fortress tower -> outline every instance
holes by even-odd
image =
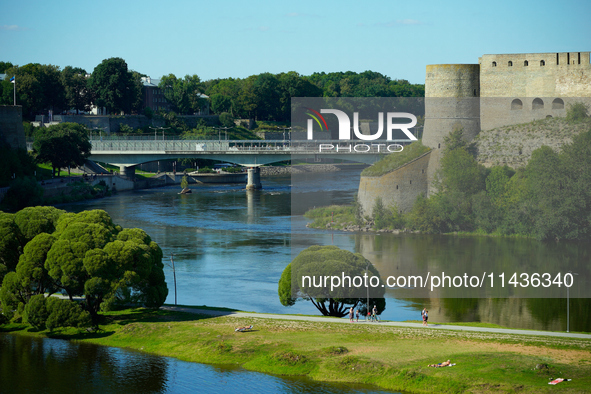
[[[380,197],[386,206],[396,206],[402,211],[409,211],[419,194],[429,195],[435,191],[433,182],[439,168],[445,137],[456,128],[462,128],[466,141],[471,141],[483,130],[557,116],[564,117],[569,103],[584,102],[591,108],[591,75],[590,52],[483,55],[477,64],[452,64],[430,65],[426,66],[425,93],[425,121],[422,143],[433,150],[391,172],[379,177],[361,177],[358,198],[366,214],[371,214],[376,198]]]

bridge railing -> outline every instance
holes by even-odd
[[[386,143],[381,141],[345,141],[341,140],[333,141],[307,140],[300,141],[280,140],[154,140],[150,141],[144,140],[92,140],[92,153],[117,151],[126,152],[160,152],[165,153],[176,152],[231,153],[258,153],[269,152],[318,153],[320,144],[324,144],[325,148],[322,153],[331,153],[326,147],[332,145],[334,152],[344,153],[353,152],[352,145],[359,144],[365,145],[362,150],[356,150],[355,153],[388,153],[385,147]],[[388,141],[388,144],[406,144],[407,140],[400,141]]]

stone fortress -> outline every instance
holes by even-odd
[[[505,126],[525,123],[550,117],[565,117],[568,105],[577,101],[591,105],[591,75],[590,52],[570,52],[566,53],[542,53],[483,55],[477,64],[450,64],[430,65],[426,66],[425,95],[425,122],[422,142],[430,151],[387,174],[376,177],[361,177],[358,196],[365,215],[370,215],[377,197],[381,197],[385,206],[397,206],[401,212],[409,212],[419,194],[429,195],[434,192],[434,181],[444,145],[444,137],[457,128],[463,128],[465,139],[470,142],[483,131]]]

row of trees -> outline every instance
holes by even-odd
[[[91,75],[83,68],[68,66],[62,70],[57,66],[32,63],[20,67],[7,62],[0,62],[0,72],[6,74],[5,80],[0,83],[0,104],[9,105],[13,104],[13,86],[9,79],[15,76],[16,84],[16,103],[23,106],[23,115],[29,119],[48,110],[58,113],[67,109],[73,109],[77,111],[89,111],[91,106],[106,107],[108,112],[125,112],[140,111],[142,107],[142,75],[137,72],[129,70],[125,61],[120,58],[109,58],[97,65]]]
[[[208,81],[204,83],[206,94],[210,96],[212,110],[217,113],[227,112],[238,118],[251,118],[280,121],[289,121],[291,113],[290,102],[291,97],[424,97],[424,85],[413,85],[405,80],[392,80],[388,77],[376,72],[368,71],[361,73],[350,72],[316,73],[309,76],[303,76],[293,71],[279,74],[264,73],[243,79],[219,79]]]
[[[114,224],[108,214],[101,210],[86,211],[76,214],[70,213],[51,207],[28,207],[14,214],[0,213],[0,297],[1,317],[5,320],[23,320],[39,328],[44,327],[49,320],[51,327],[87,324],[90,320],[97,324],[99,310],[108,310],[119,304],[135,303],[156,308],[163,304],[168,293],[163,271],[162,250],[142,229],[124,229]],[[46,297],[59,292],[68,297],[67,303],[46,299]],[[80,305],[74,301],[74,297],[84,297]]]
[[[424,85],[414,85],[405,80],[392,80],[387,76],[371,71],[359,73],[351,72],[315,73],[310,76],[303,76],[294,71],[280,74],[263,73],[242,79],[227,78],[203,81],[196,75],[186,75],[183,79],[171,74],[162,76],[159,86],[173,111],[178,114],[193,114],[203,107],[203,94],[210,96],[212,112],[219,114],[228,113],[237,118],[254,118],[262,120],[288,121],[290,117],[290,97],[424,97]],[[64,110],[89,111],[91,106],[105,107],[109,113],[141,113],[144,107],[142,90],[144,74],[128,69],[127,63],[121,58],[104,59],[91,73],[79,67],[66,66],[63,70],[54,65],[28,64],[20,67],[7,62],[0,62],[0,73],[6,73],[6,79],[0,83],[0,104],[13,104],[13,87],[9,80],[15,75],[17,83],[17,104],[23,105],[23,114],[29,119],[48,110],[58,113]]]

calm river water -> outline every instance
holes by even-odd
[[[451,262],[461,267],[481,266],[493,258],[504,266],[515,267],[534,256],[544,256],[550,266],[567,258],[578,270],[588,270],[590,252],[589,245],[544,244],[531,240],[499,239],[476,237],[430,236],[331,232],[308,229],[302,214],[310,207],[350,203],[359,185],[359,170],[348,170],[326,174],[307,173],[297,177],[281,176],[263,178],[263,191],[246,192],[243,185],[193,185],[193,194],[179,195],[179,186],[121,193],[102,199],[66,205],[59,208],[74,212],[90,209],[103,209],[110,214],[114,222],[126,228],[141,227],[160,245],[167,260],[173,254],[176,270],[178,304],[220,306],[258,312],[319,314],[310,302],[301,301],[290,307],[281,306],[277,293],[277,283],[284,269],[296,253],[312,244],[333,245],[355,252],[361,252],[385,275],[410,272],[416,265],[443,266]],[[289,380],[243,371],[180,362],[176,360],[125,351],[50,340],[41,341],[2,335],[0,339],[1,377],[0,392],[58,392],[65,384],[84,385],[89,378],[93,381],[87,392],[189,392],[203,386],[205,392],[344,392],[344,387],[319,384],[304,380]],[[381,319],[401,321],[420,319],[420,311],[425,305],[430,311],[430,322],[477,321],[495,323],[509,327],[554,330],[566,330],[566,300],[562,298],[547,299],[403,298],[403,293],[387,290],[387,307]],[[570,331],[591,331],[590,304],[588,299],[570,299]],[[54,383],[55,390],[36,390],[34,379],[22,377],[24,386],[7,385],[5,378],[26,372]],[[168,303],[175,303],[172,269],[168,265],[165,271],[169,289]],[[55,370],[72,370],[67,374],[53,379]],[[20,368],[5,368],[11,363]]]

